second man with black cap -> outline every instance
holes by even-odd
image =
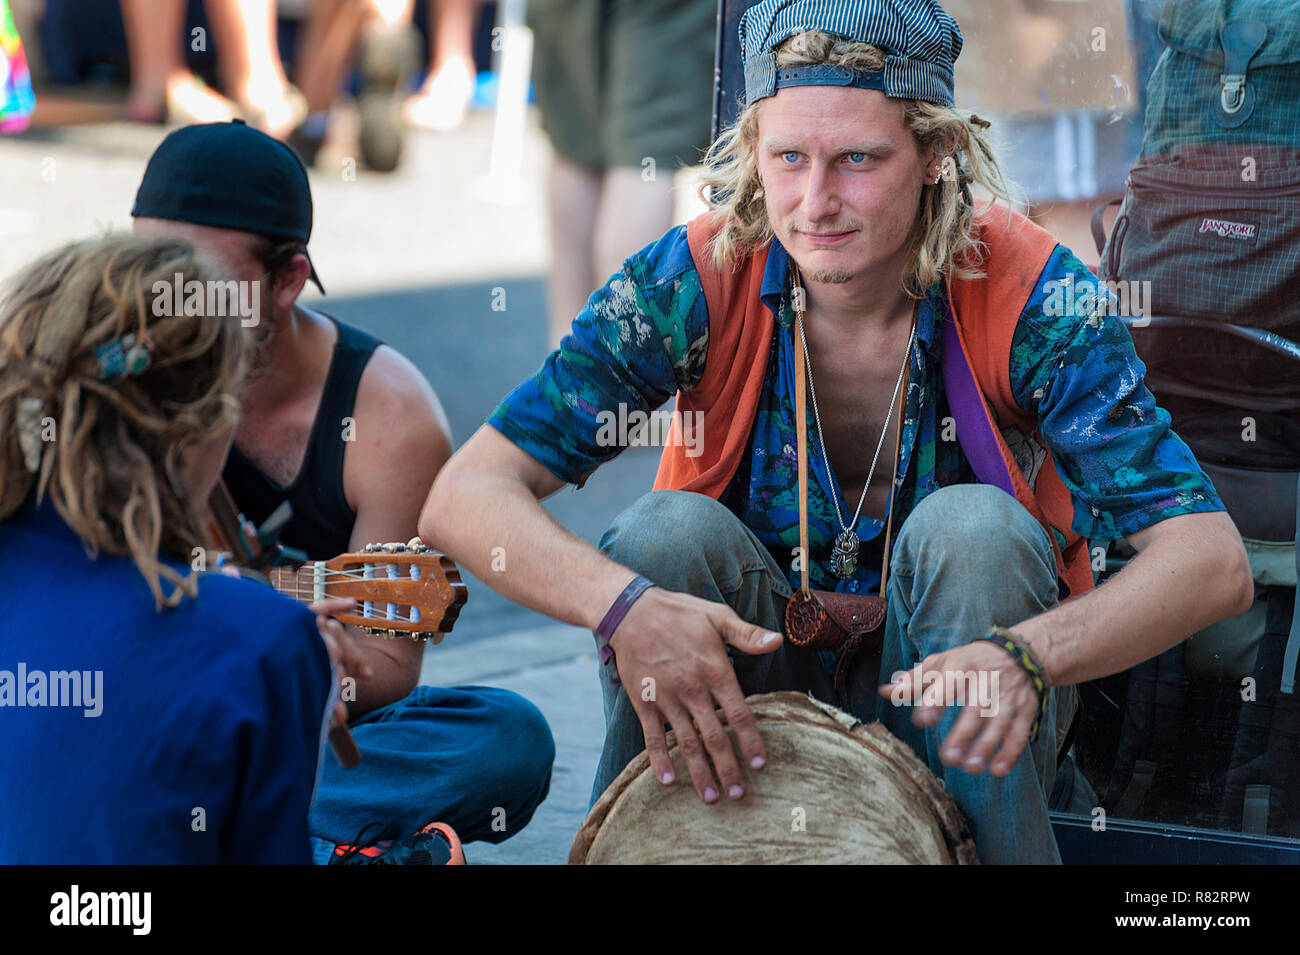
[[[433,389],[410,361],[366,333],[296,302],[309,278],[321,286],[307,252],[313,214],[309,182],[302,164],[287,146],[238,122],[187,126],[170,134],[151,157],[132,210],[137,233],[185,238],[220,262],[236,279],[253,284],[259,303],[258,322],[248,329],[256,344],[249,382],[241,399],[243,415],[223,477],[241,510],[258,524],[286,499],[294,512],[280,539],[318,560],[361,549],[365,544],[414,537],[419,506],[452,447],[447,421]],[[409,840],[434,819],[447,823],[465,839],[499,842],[523,828],[548,790],[554,746],[546,721],[530,702],[503,690],[417,687],[424,644],[379,639],[355,632],[371,672],[358,681],[349,724],[366,757],[358,768],[346,771],[327,759],[310,821],[316,862],[328,862],[372,823],[367,840]],[[505,809],[506,829],[493,825],[496,807]]]

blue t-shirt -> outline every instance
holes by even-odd
[[[331,686],[329,657],[307,609],[255,582],[210,573],[200,578],[198,598],[159,613],[141,573],[130,559],[103,554],[91,561],[80,540],[47,501],[39,508],[26,505],[0,528],[0,863],[84,864],[310,863],[308,816],[320,761],[324,717]]]

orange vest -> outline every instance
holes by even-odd
[[[1019,215],[1000,208],[976,218],[977,233],[987,250],[982,266],[987,278],[948,282],[949,316],[945,317],[941,368],[960,446],[980,482],[1002,487],[1014,496],[1046,530],[1053,543],[1061,598],[1082,594],[1094,586],[1088,541],[1072,531],[1073,503],[1044,442],[1034,437],[1036,418],[1016,405],[1010,382],[1010,351],[1018,319],[1057,243],[1049,233]],[[687,224],[688,244],[704,291],[709,317],[709,340],[703,377],[692,391],[678,393],[672,433],[666,442],[654,488],[694,491],[720,500],[747,450],[765,378],[775,318],[759,297],[769,246],[751,254],[732,271],[724,273],[714,265],[708,246],[722,223],[708,212]],[[690,454],[680,432],[682,420],[700,421]],[[1011,439],[1025,464],[1023,470],[1007,440]],[[1066,540],[1060,547],[1054,529]]]

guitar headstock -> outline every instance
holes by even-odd
[[[445,555],[425,547],[418,537],[406,543],[370,544],[360,553],[342,554],[328,561],[306,564],[299,572],[299,577],[322,578],[325,596],[353,597],[357,602],[356,611],[334,615],[341,623],[360,627],[373,634],[394,638],[428,639],[437,644],[451,630],[467,597],[467,589],[454,562]]]

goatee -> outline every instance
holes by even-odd
[[[834,269],[836,270],[808,271],[804,273],[807,279],[818,284],[831,285],[845,284],[852,280],[854,273],[844,269]]]

